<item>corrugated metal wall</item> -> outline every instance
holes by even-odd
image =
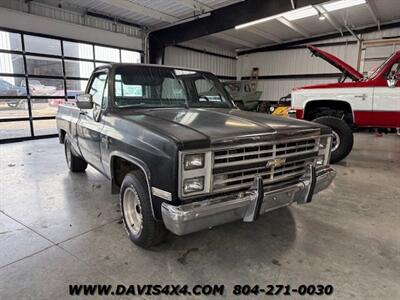
[[[312,57],[309,50],[305,48],[299,49],[295,49],[256,53],[245,55],[239,57],[237,70],[238,72],[238,77],[244,77],[249,75],[253,67],[259,67],[259,76],[273,76],[323,74],[334,74],[340,72],[335,68],[318,57]],[[334,82],[336,78],[320,78],[316,77],[311,79],[268,79],[259,81],[258,90],[264,91],[260,99],[274,101],[290,93],[293,88],[307,85],[328,82]],[[358,45],[353,43],[335,46],[320,47],[324,50],[336,55],[354,67],[357,67],[358,51]]]
[[[178,66],[199,69],[209,71],[219,76],[236,76],[236,60],[234,59],[217,56],[181,48],[175,47],[167,47],[165,53],[165,61],[164,59],[166,65]]]
[[[260,71],[260,75],[287,75],[306,74],[329,73],[336,73],[339,71],[322,60],[311,56],[309,50],[303,48],[301,49],[284,50],[269,52],[265,52],[246,55],[239,57],[238,66],[238,71],[240,76],[249,76],[250,73],[253,67],[258,67]],[[356,44],[350,44],[352,45],[347,45],[320,47],[324,50],[336,55],[353,66],[356,66],[358,49]]]

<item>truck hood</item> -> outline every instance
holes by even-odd
[[[312,45],[307,45],[308,48],[312,53],[314,55],[321,58],[338,69],[343,73],[347,75],[350,78],[355,81],[359,81],[363,79],[363,75],[356,70],[352,67],[337,57]]]
[[[315,123],[287,118],[275,117],[270,115],[233,109],[212,109],[192,108],[188,109],[182,108],[165,108],[161,109],[154,109],[136,110],[135,115],[126,115],[124,118],[140,123],[156,132],[162,133],[166,136],[172,138],[181,144],[186,149],[241,143],[275,139],[280,138],[286,138],[311,135],[323,133],[330,133],[330,129]]]

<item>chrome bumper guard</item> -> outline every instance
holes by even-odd
[[[326,189],[331,183],[336,175],[336,172],[330,167],[326,167],[318,170],[312,165],[307,167],[307,171],[300,179],[298,183],[282,188],[264,187],[261,177],[255,178],[252,186],[248,191],[215,198],[208,199],[200,202],[196,202],[179,206],[174,206],[164,202],[162,205],[162,218],[167,229],[178,235],[183,235],[230,222],[241,219],[245,222],[252,222],[256,220],[259,215],[278,208],[290,205],[295,201],[299,204],[303,204],[311,202],[312,196],[322,190]]]

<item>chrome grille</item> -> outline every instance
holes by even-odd
[[[213,155],[213,192],[224,192],[246,188],[250,187],[253,181],[256,176],[260,176],[264,179],[264,184],[268,184],[299,177],[304,174],[306,166],[314,161],[318,154],[319,137],[314,138],[300,139],[276,143],[260,143],[233,147],[228,149],[215,149]],[[280,167],[268,167],[266,163],[279,158],[285,158],[286,160]]]

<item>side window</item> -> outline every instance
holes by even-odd
[[[102,106],[103,104],[103,97],[104,95],[106,99],[108,95],[106,94],[107,90],[107,74],[103,73],[98,73],[92,82],[89,92],[92,96],[94,104],[98,106]]]

